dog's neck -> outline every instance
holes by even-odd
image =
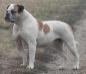
[[[20,24],[24,22],[24,21],[28,21],[29,23],[33,21],[34,20],[36,20],[25,8],[21,14],[20,12],[20,14],[15,23],[15,24],[20,25],[22,25]],[[27,20],[27,19],[28,19],[29,20]]]

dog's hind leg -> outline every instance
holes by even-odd
[[[66,44],[70,50],[74,57],[74,65],[73,69],[79,69],[79,56],[78,51],[76,46],[76,42],[75,42],[74,38],[70,37],[70,38],[72,38],[65,42]]]
[[[57,50],[57,54],[58,53],[61,58],[62,56],[62,61],[63,59],[61,66],[60,64],[59,69],[64,69],[65,67],[65,63],[67,60],[67,58],[64,52],[63,47],[64,49],[64,44],[62,40],[60,39],[54,41],[54,46]]]

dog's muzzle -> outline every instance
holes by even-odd
[[[6,13],[5,18],[6,21],[10,21],[10,16],[9,18],[10,14],[8,13]]]
[[[5,19],[8,23],[9,22],[14,23],[15,21],[15,15],[13,15],[9,12],[6,12]]]

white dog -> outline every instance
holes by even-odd
[[[57,39],[61,39],[67,46],[72,53],[75,59],[75,63],[73,67],[73,69],[78,69],[79,67],[79,57],[78,52],[76,47],[76,43],[74,37],[71,27],[67,24],[63,22],[55,20],[47,21],[43,21],[41,22],[36,20],[36,18],[31,15],[25,8],[24,10],[24,6],[16,4],[11,4],[7,6],[5,20],[9,22],[14,23],[13,30],[13,36],[17,43],[17,46],[21,53],[21,51],[23,51],[22,54],[23,60],[23,64],[21,65],[27,65],[27,68],[32,69],[34,68],[35,56],[36,50],[36,46],[39,45],[47,44],[51,42],[52,42]],[[29,64],[27,64],[27,59],[28,49],[29,51]],[[60,54],[64,56],[62,53],[63,53],[63,52]]]

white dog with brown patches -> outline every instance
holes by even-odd
[[[17,43],[17,46],[21,53],[22,53],[23,63],[22,65],[25,66],[23,65],[27,65],[27,68],[32,69],[34,68],[35,56],[36,50],[36,46],[39,45],[47,44],[51,42],[52,42],[57,39],[61,39],[67,46],[72,53],[75,59],[75,63],[73,67],[73,69],[79,69],[79,57],[78,52],[76,47],[76,43],[74,37],[71,27],[67,24],[63,22],[55,20],[49,21],[44,21],[40,22],[35,19],[35,17],[33,17],[25,8],[24,10],[24,6],[16,4],[11,4],[7,6],[5,19],[6,21],[14,23],[13,30],[13,36]],[[28,49],[29,51],[29,64],[27,64],[27,59]],[[60,54],[64,56],[64,54],[62,54],[63,52]],[[63,68],[63,66],[58,67],[61,68]]]

